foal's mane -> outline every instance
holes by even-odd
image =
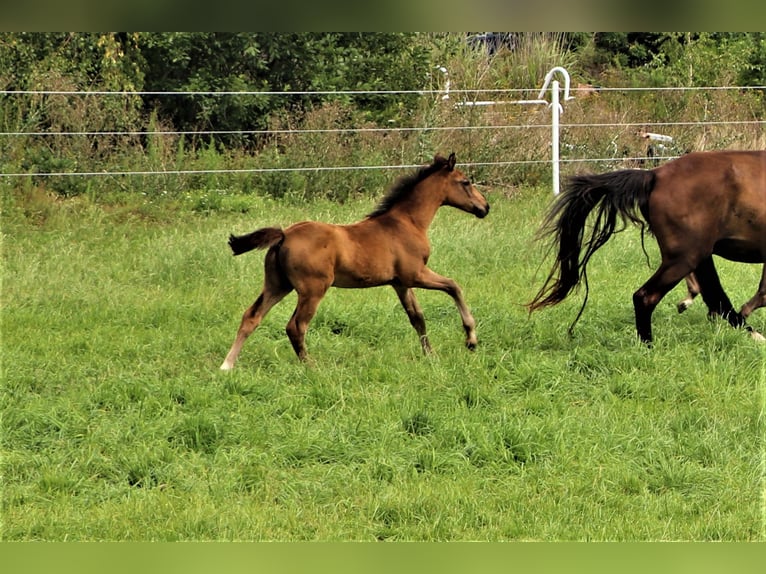
[[[409,194],[419,183],[448,165],[448,159],[440,155],[436,155],[432,164],[420,167],[418,170],[411,174],[400,177],[392,186],[374,210],[366,218],[373,218],[379,216],[387,212],[395,205]]]

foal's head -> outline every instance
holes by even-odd
[[[489,204],[482,194],[474,187],[464,173],[459,170],[455,169],[456,159],[455,154],[451,153],[446,159],[438,155],[434,158],[434,165],[442,165],[440,170],[423,182],[442,186],[443,199],[442,204],[454,207],[473,214],[479,218],[485,217],[489,211]]]

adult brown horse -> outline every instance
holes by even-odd
[[[582,315],[588,297],[587,265],[593,255],[618,230],[618,217],[648,228],[658,241],[662,263],[649,280],[634,293],[633,299],[638,337],[647,344],[652,342],[651,316],[657,304],[675,285],[692,272],[698,281],[703,299],[711,311],[725,318],[732,326],[748,328],[755,338],[762,338],[745,324],[744,316],[763,304],[766,278],[762,279],[758,293],[738,313],[734,310],[720,283],[713,261],[713,254],[735,261],[749,263],[766,263],[766,151],[714,151],[691,153],[651,170],[628,170],[570,177],[564,191],[553,205],[543,224],[542,233],[553,237],[552,247],[557,247],[556,261],[543,286],[528,306],[531,311],[561,302],[581,282],[585,284],[585,300],[570,330]],[[586,242],[586,220],[595,209],[596,216]]]
[[[308,358],[303,338],[320,302],[330,287],[359,288],[389,285],[394,288],[420,340],[424,353],[431,351],[426,332],[424,316],[412,288],[441,290],[450,295],[457,305],[465,329],[467,347],[472,350],[477,344],[475,321],[464,300],[461,289],[455,281],[431,271],[426,265],[431,251],[427,230],[441,205],[453,206],[483,219],[489,212],[489,204],[460,170],[455,169],[456,160],[454,152],[447,158],[437,155],[432,163],[399,180],[370,215],[351,226],[308,221],[295,224],[284,230],[274,227],[263,228],[246,235],[230,237],[229,242],[235,256],[254,249],[269,248],[265,258],[265,274],[263,291],[244,314],[234,342],[221,367],[224,371],[232,368],[245,341],[272,307],[294,289],[298,294],[297,306],[285,329],[296,355],[302,360]]]

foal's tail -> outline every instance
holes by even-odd
[[[543,223],[540,236],[552,236],[551,249],[558,249],[554,264],[542,288],[527,306],[530,312],[559,303],[583,281],[585,285],[585,299],[579,313],[570,327],[570,332],[583,313],[588,298],[587,264],[592,255],[609,240],[613,234],[623,229],[626,219],[639,225],[643,232],[646,226],[644,215],[649,195],[655,183],[654,171],[638,170],[622,170],[603,174],[581,175],[570,177],[564,191],[551,208]],[[597,207],[597,214],[590,231],[590,236],[583,246],[587,218]],[[622,218],[623,226],[617,230],[617,217]]]
[[[274,227],[270,227],[257,230],[251,233],[239,236],[231,235],[228,242],[234,255],[239,255],[255,249],[264,249],[277,244],[284,240],[285,235],[282,229]]]

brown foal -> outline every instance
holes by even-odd
[[[477,345],[476,324],[457,283],[432,271],[426,266],[431,251],[427,231],[440,206],[448,205],[483,218],[489,211],[489,204],[460,170],[455,169],[455,153],[446,158],[437,155],[432,163],[399,180],[370,215],[355,224],[341,225],[309,221],[297,223],[285,229],[266,227],[242,236],[231,236],[229,242],[234,255],[266,247],[264,286],[256,301],[245,312],[235,339],[222,365],[221,370],[232,369],[246,339],[256,328],[271,308],[293,290],[297,292],[297,306],[285,329],[298,359],[306,360],[305,334],[320,302],[330,287],[361,288],[389,285],[393,287],[419,337],[424,353],[430,352],[424,317],[413,288],[440,290],[451,296],[457,305],[466,335],[466,346],[471,350]]]

